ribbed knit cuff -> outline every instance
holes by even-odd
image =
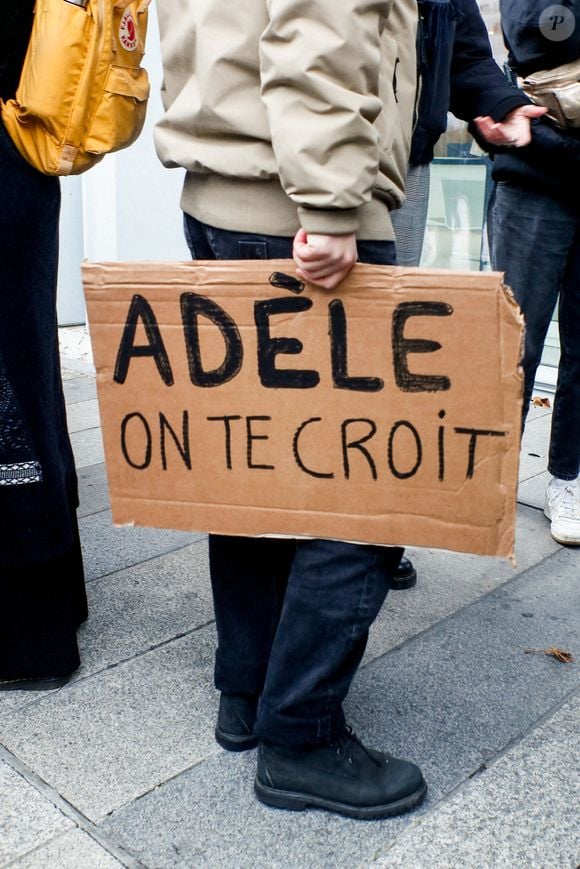
[[[302,228],[308,233],[328,235],[344,235],[356,233],[359,227],[359,209],[321,209],[298,207],[298,215]]]

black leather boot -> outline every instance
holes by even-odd
[[[350,728],[346,728],[331,745],[298,747],[283,746],[261,743],[259,747],[255,791],[259,800],[271,806],[295,810],[300,810],[310,807],[319,808],[360,819],[376,819],[396,815],[411,809],[423,800],[428,789],[419,768],[414,764],[365,747],[357,738]]]
[[[221,693],[220,700],[217,725],[215,731],[215,739],[222,748],[229,751],[239,752],[254,748],[258,745],[258,740],[253,734],[257,708],[257,698],[246,695],[228,695]]]
[[[409,559],[403,556],[393,575],[391,582],[391,590],[402,590],[411,588],[415,586],[417,582],[417,573],[415,567]]]

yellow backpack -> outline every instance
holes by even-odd
[[[2,103],[1,110],[3,123],[15,146],[26,160],[43,173],[51,175],[79,174],[98,162],[105,154],[128,146],[137,138],[143,126],[149,90],[147,73],[140,65],[144,50],[149,0],[37,0],[31,37],[15,99]]]

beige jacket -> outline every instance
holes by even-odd
[[[161,161],[168,167],[183,166],[187,171],[182,200],[182,209],[205,223],[226,229],[292,236],[301,224],[309,232],[336,234],[356,231],[360,239],[394,238],[387,210],[401,205],[412,128],[416,86],[415,42],[417,15],[416,0],[157,0],[165,81],[162,90],[165,114],[156,129],[156,146]]]

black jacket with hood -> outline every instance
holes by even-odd
[[[480,115],[488,115],[498,122],[515,108],[529,102],[520,92],[510,87],[506,79],[493,58],[486,27],[479,10],[476,0],[419,0],[420,24],[418,40],[418,62],[422,79],[422,86],[410,160],[411,165],[422,165],[432,162],[434,145],[447,126],[447,113],[450,109],[456,117],[468,121]]]
[[[552,14],[554,5],[552,0],[500,0],[502,28],[512,70],[517,75],[524,77],[532,73],[562,65],[580,59],[580,0],[559,0],[559,6],[569,11],[567,15],[561,15],[550,24],[550,19],[544,24],[542,16]],[[549,120],[541,119],[533,123],[532,143],[525,148],[501,150],[494,155],[493,178],[498,181],[507,181],[534,190],[542,190],[565,200],[577,208],[580,186],[580,130],[562,130]],[[563,24],[566,28],[559,34],[557,28]]]

